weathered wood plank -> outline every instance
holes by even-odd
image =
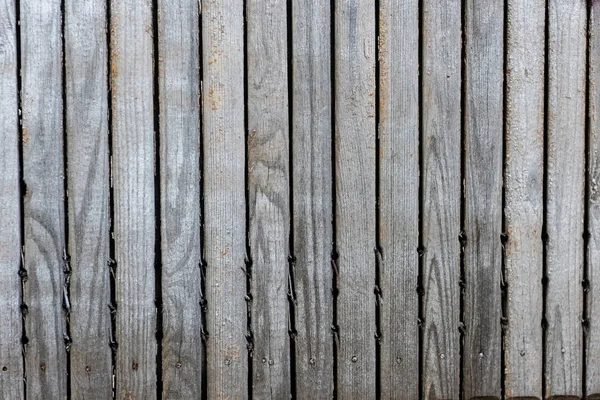
[[[416,289],[418,284],[419,192],[419,38],[418,1],[405,1],[381,0],[379,12],[379,86],[380,90],[379,111],[379,151],[380,168],[379,231],[381,251],[380,282],[382,295],[381,314],[381,330],[383,338],[381,350],[381,397],[385,399],[397,398],[418,399],[419,372],[418,367],[419,349],[418,307],[419,299]]]
[[[206,260],[207,340],[207,384],[208,398],[221,398],[240,399],[248,397],[248,355],[245,336],[247,327],[246,304],[244,300],[246,293],[245,256],[246,248],[245,177],[244,87],[244,17],[243,2],[232,0],[209,0],[202,2],[203,77],[202,102],[203,106],[204,192],[204,255]]]
[[[343,399],[374,399],[376,386],[375,373],[376,368],[375,349],[375,297],[373,291],[375,283],[376,208],[375,181],[376,177],[375,74],[375,9],[373,2],[364,0],[339,1],[335,1],[335,95],[336,225],[336,236],[339,258],[337,262],[338,278],[337,320],[339,327],[339,343],[337,357],[338,398]]]
[[[549,0],[548,55],[547,175],[546,231],[547,235],[547,293],[546,318],[548,325],[546,344],[546,396],[568,395],[579,399],[582,389],[582,316],[583,294],[581,283],[583,276],[583,242],[585,111],[587,6],[585,1]]]
[[[254,397],[264,399],[270,398],[277,399],[290,397],[291,389],[290,374],[288,285],[289,222],[289,134],[287,68],[287,27],[286,2],[274,0],[247,0],[248,127],[249,131],[248,144],[249,226],[250,249],[253,262],[252,273],[252,328],[254,336],[252,391]]]
[[[110,291],[108,262],[109,256],[109,178],[106,14],[106,1],[86,0],[77,3],[65,2],[65,37],[67,160],[69,251],[71,259],[70,297],[71,301],[70,328],[72,342],[71,351],[71,395],[75,398],[110,398],[112,394],[112,367],[109,343],[110,337]]]
[[[446,399],[459,397],[459,350],[460,296],[459,281],[460,275],[459,258],[460,211],[461,119],[460,105],[461,91],[461,3],[454,0],[442,1],[425,0],[423,4],[422,39],[422,107],[423,136],[422,141],[423,173],[422,237],[424,249],[423,276],[424,295],[423,300],[424,325],[423,346],[423,396],[428,399]]]
[[[505,218],[506,242],[504,247],[507,290],[507,323],[505,337],[505,363],[506,367],[505,390],[506,398],[521,397],[541,398],[542,374],[542,332],[541,323],[543,308],[542,294],[543,254],[542,232],[543,218],[544,72],[545,0],[507,0],[506,110],[505,201]]]
[[[197,0],[183,0],[171,1],[159,0],[158,5],[158,23],[160,138],[160,153],[161,233],[163,321],[162,362],[163,397],[183,399],[201,398],[202,384],[202,342],[199,335],[201,318],[201,274],[199,267],[201,259],[200,236],[200,139],[200,104],[199,4]]]
[[[111,43],[112,137],[112,182],[114,189],[114,229],[116,269],[116,299],[118,307],[116,318],[116,336],[118,343],[116,363],[117,398],[135,398],[156,399],[156,355],[155,256],[155,196],[154,185],[155,163],[153,96],[153,51],[151,2],[147,0],[131,0],[123,1],[111,0]]]
[[[501,283],[502,265],[502,182],[503,160],[503,93],[504,57],[503,46],[504,1],[483,2],[475,0],[467,0],[465,14],[466,95],[465,104],[465,220],[464,227],[466,238],[464,253],[464,269],[465,283],[464,312],[465,328],[463,364],[464,372],[464,395],[466,399],[476,398],[501,399],[502,337],[501,331],[502,303]]]
[[[29,342],[26,350],[27,398],[64,399],[67,391],[67,356],[65,348],[66,320],[63,308],[64,278],[64,255],[66,251],[64,217],[63,119],[62,78],[61,9],[59,0],[40,1],[24,0],[20,2],[21,12],[21,29],[23,141],[23,176],[26,186],[24,197],[24,257],[28,278],[24,288],[24,302],[28,307],[25,327]]]
[[[21,299],[21,281],[18,274],[21,260],[20,256],[21,246],[21,202],[19,168],[18,94],[17,79],[17,27],[15,2],[10,0],[0,1],[0,111],[3,115],[0,119],[0,147],[4,155],[0,158],[0,218],[0,294],[0,308],[3,312],[3,320],[0,326],[0,398],[15,399],[23,398],[23,364],[21,340],[22,324],[20,307]]]
[[[296,0],[292,3],[293,73],[292,149],[293,153],[293,219],[294,255],[296,259],[294,266],[294,277],[296,297],[296,390],[298,399],[314,399],[331,398],[333,394],[333,343],[331,329],[333,310],[331,254],[332,248],[332,189],[333,185],[331,151],[332,136],[331,49],[331,10],[328,3],[318,0]]]

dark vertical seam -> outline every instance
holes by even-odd
[[[466,334],[465,315],[466,266],[466,258],[465,249],[467,244],[466,225],[466,190],[465,186],[466,178],[466,113],[467,91],[466,49],[467,37],[466,33],[467,25],[467,13],[466,8],[467,0],[461,0],[461,40],[460,61],[461,73],[460,116],[460,133],[461,137],[460,152],[460,178],[459,182],[460,188],[460,228],[459,239],[460,250],[459,295],[459,395],[460,399],[464,399],[465,385],[465,339]],[[470,383],[470,390],[474,382]]]
[[[423,219],[424,215],[424,139],[425,135],[423,122],[424,118],[423,107],[424,101],[423,97],[424,47],[424,0],[418,0],[418,23],[419,27],[418,50],[418,67],[419,71],[418,78],[418,116],[419,144],[418,155],[419,161],[418,216],[418,245],[417,249],[418,257],[418,271],[416,292],[418,297],[418,378],[418,396],[419,400],[424,398],[424,330],[425,326],[424,311],[424,287],[423,283],[424,263],[424,237],[423,233],[424,223]]]
[[[381,244],[381,234],[380,230],[381,216],[380,201],[381,203],[380,163],[380,124],[381,120],[380,99],[380,80],[381,76],[380,71],[380,51],[379,47],[380,33],[380,0],[374,0],[375,6],[374,12],[375,22],[375,36],[376,40],[375,47],[375,140],[375,227],[375,280],[374,284],[375,306],[375,382],[376,399],[381,397],[381,347],[383,338],[381,328],[382,299],[381,280],[381,265],[383,262],[383,250]]]
[[[547,259],[548,233],[547,220],[548,184],[548,150],[549,128],[548,124],[549,102],[549,6],[550,0],[547,0],[545,10],[545,25],[544,44],[545,48],[544,55],[544,113],[543,130],[544,134],[543,153],[543,216],[542,235],[541,239],[543,243],[542,285],[543,289],[542,300],[543,306],[542,323],[542,398],[547,398],[547,386],[546,377],[548,322],[547,317],[548,276]]]

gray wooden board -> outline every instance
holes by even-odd
[[[0,1],[0,111],[3,115],[0,119],[0,148],[3,154],[0,160],[0,291],[0,307],[3,321],[0,327],[0,398],[17,399],[23,397],[23,364],[21,340],[22,324],[20,307],[21,299],[21,281],[18,274],[21,260],[21,208],[18,141],[19,137],[18,125],[17,48],[17,27],[15,1]]]
[[[246,278],[244,261],[246,252],[245,175],[244,88],[244,16],[243,3],[235,0],[210,0],[202,2],[203,77],[202,103],[203,107],[204,231],[204,254],[206,262],[207,340],[207,384],[208,398],[220,398],[239,399],[246,398],[248,393],[248,355],[245,336],[247,327],[246,304],[244,300],[246,293]]]
[[[381,351],[381,397],[387,399],[396,398],[417,399],[418,395],[419,374],[418,365],[419,350],[418,303],[417,283],[419,262],[418,256],[419,222],[419,40],[418,1],[408,1],[402,2],[384,0],[380,1],[379,19],[379,124],[380,196],[379,200],[380,214],[379,237],[382,255],[380,267],[381,303],[381,331],[383,337]]]
[[[151,2],[147,0],[131,0],[123,1],[111,0],[111,65],[110,70],[112,98],[112,182],[114,189],[114,230],[116,269],[116,299],[118,307],[116,317],[116,337],[118,344],[116,360],[116,382],[117,398],[156,399],[156,362],[157,346],[155,337],[156,329],[155,285],[155,194],[154,190],[155,160],[153,97],[153,51]]]
[[[158,19],[159,63],[160,155],[161,233],[163,321],[162,362],[163,398],[189,399],[201,397],[203,348],[200,336],[201,308],[201,273],[199,266],[201,258],[200,237],[200,133],[199,18],[199,4],[197,0],[160,1],[158,3]]]
[[[248,144],[249,235],[252,264],[252,326],[254,341],[252,364],[252,392],[254,397],[263,399],[270,398],[277,399],[289,397],[291,389],[290,380],[290,356],[288,289],[289,217],[289,142],[287,63],[287,19],[285,2],[274,0],[247,0],[248,127]]]
[[[64,217],[63,120],[62,81],[61,1],[57,0],[42,1],[24,0],[20,2],[21,22],[21,35],[23,143],[23,177],[26,187],[24,195],[24,266],[28,273],[28,279],[24,286],[24,302],[28,307],[25,327],[29,342],[26,348],[27,398],[63,399],[67,392],[67,356],[64,339],[66,333],[66,318],[63,308],[64,286],[64,255],[66,251]]]
[[[502,266],[502,225],[503,107],[504,59],[503,44],[504,6],[503,1],[482,2],[475,0],[468,0],[465,5],[465,33],[466,75],[465,124],[465,218],[464,227],[466,238],[464,253],[464,274],[465,278],[464,311],[465,332],[463,362],[464,398],[501,398],[502,340],[501,328],[502,306],[501,280]]]
[[[423,396],[427,399],[446,399],[459,397],[459,372],[460,344],[459,331],[460,291],[459,287],[460,269],[459,239],[460,229],[460,218],[461,122],[460,104],[461,92],[461,3],[456,0],[439,1],[425,0],[423,4],[422,39],[422,116],[423,130],[422,147],[423,185],[422,236],[424,251],[422,280],[424,289],[423,306],[424,320],[423,345]]]
[[[375,373],[376,368],[375,345],[375,314],[376,308],[374,290],[375,283],[376,197],[375,188],[376,170],[375,149],[376,145],[375,50],[375,9],[371,1],[363,0],[335,1],[335,62],[335,127],[336,243],[339,256],[337,263],[338,276],[337,321],[339,328],[339,339],[337,353],[337,393],[339,399],[374,399],[376,386]]]
[[[67,160],[69,252],[71,259],[70,295],[71,373],[71,394],[73,398],[109,398],[112,394],[112,364],[109,344],[111,331],[109,303],[110,299],[109,268],[109,181],[106,14],[106,2],[101,0],[86,0],[75,3],[65,2],[65,45]]]
[[[331,252],[332,248],[332,163],[331,159],[332,125],[331,60],[330,9],[322,0],[296,0],[292,3],[293,55],[293,124],[292,128],[293,174],[293,227],[294,245],[293,252],[296,259],[294,266],[294,278],[296,298],[296,391],[298,399],[316,399],[331,398],[333,394],[333,340],[331,330],[333,311]]]
[[[585,1],[550,0],[548,4],[548,85],[547,89],[548,103],[547,128],[547,182],[546,229],[548,238],[546,250],[547,276],[548,280],[546,310],[547,329],[545,374],[546,380],[546,396],[568,395],[578,399],[582,392],[582,319],[583,291],[581,284],[583,276],[584,157],[585,141],[585,112],[587,7]]]

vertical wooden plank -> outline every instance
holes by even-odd
[[[222,398],[239,399],[246,398],[248,393],[248,353],[246,347],[247,316],[245,299],[246,291],[245,259],[246,247],[244,92],[244,15],[243,2],[235,0],[209,0],[202,2],[203,77],[202,103],[203,107],[204,191],[204,253],[206,261],[207,341],[207,384],[208,398]]]
[[[335,134],[336,190],[336,234],[338,255],[338,280],[337,319],[339,327],[339,344],[337,356],[338,398],[343,399],[373,399],[376,391],[375,365],[375,297],[373,293],[375,282],[375,239],[376,205],[375,181],[376,177],[375,100],[375,8],[372,1],[362,0],[339,1],[335,1]]]
[[[112,182],[114,189],[114,229],[116,268],[116,299],[118,306],[116,321],[116,335],[118,343],[116,362],[117,398],[156,399],[156,357],[155,254],[155,222],[154,161],[153,64],[153,51],[151,1],[145,0],[111,1],[111,68],[113,156],[112,161]]]
[[[455,0],[440,1],[423,0],[422,41],[422,107],[423,139],[422,148],[423,165],[422,178],[423,188],[422,237],[424,249],[423,274],[424,297],[423,302],[424,323],[423,347],[423,394],[426,399],[446,399],[459,397],[459,353],[460,293],[459,286],[460,268],[459,264],[461,145],[461,3]]]
[[[502,259],[501,235],[502,231],[503,111],[504,55],[503,48],[504,2],[500,1],[483,2],[475,0],[467,0],[465,14],[466,95],[465,104],[465,227],[466,240],[464,252],[464,272],[465,280],[464,317],[466,331],[464,341],[464,395],[465,399],[478,398],[501,399],[502,338],[501,333],[502,301],[501,287]]]
[[[417,249],[419,245],[419,27],[418,1],[403,1],[381,0],[379,12],[379,83],[380,97],[378,106],[380,111],[379,128],[380,195],[379,204],[380,209],[379,230],[381,251],[380,278],[382,295],[381,314],[381,329],[383,338],[381,350],[381,397],[386,399],[397,398],[418,399],[419,371],[417,367],[419,356],[418,302],[417,284],[419,264]]]
[[[506,242],[504,246],[507,289],[507,323],[505,337],[505,363],[506,367],[505,390],[506,398],[527,397],[541,398],[542,372],[542,332],[541,323],[543,308],[542,292],[543,254],[542,231],[543,217],[544,91],[545,0],[507,0],[506,106],[505,183],[505,224]]]
[[[333,393],[333,343],[331,329],[333,310],[331,254],[332,248],[332,171],[331,148],[332,139],[331,56],[331,11],[330,4],[321,0],[294,0],[292,4],[293,72],[293,125],[292,129],[293,173],[293,229],[295,262],[294,267],[294,277],[296,297],[296,386],[298,399],[332,398]]]
[[[162,362],[163,398],[200,398],[202,385],[202,343],[199,333],[201,329],[201,274],[199,268],[201,258],[200,239],[200,168],[199,139],[200,135],[199,28],[199,4],[197,0],[183,0],[171,1],[159,0],[158,5],[158,24],[160,136],[160,155],[161,231],[163,322]]]
[[[546,396],[570,396],[574,399],[581,397],[582,381],[582,315],[583,293],[581,285],[583,274],[583,236],[584,180],[586,59],[587,6],[585,1],[549,0],[548,56],[547,175],[546,231],[547,235],[547,279],[548,277],[546,316],[548,327],[546,342]]]
[[[67,391],[67,359],[64,340],[66,329],[63,301],[65,238],[64,207],[63,130],[61,12],[60,0],[40,1],[22,0],[21,5],[23,149],[23,176],[26,187],[24,196],[24,225],[25,233],[24,256],[28,279],[24,287],[24,301],[28,308],[25,327],[29,342],[26,350],[27,398],[40,398],[63,399]]]
[[[271,399],[288,398],[291,394],[288,325],[289,321],[288,288],[289,210],[289,145],[286,2],[275,0],[247,0],[248,127],[248,170],[250,251],[253,262],[252,271],[252,328],[254,336],[252,391],[254,398]]]
[[[20,307],[21,297],[21,281],[18,274],[20,264],[21,238],[21,207],[19,167],[18,95],[17,78],[17,31],[15,2],[10,0],[0,1],[0,109],[2,113],[0,120],[0,147],[4,155],[0,158],[0,228],[0,301],[0,308],[3,312],[3,322],[0,326],[0,397],[10,399],[23,398],[23,364],[21,340],[22,324]]]
[[[109,180],[106,15],[106,1],[87,0],[75,3],[65,2],[66,119],[68,160],[67,173],[68,193],[69,249],[72,271],[70,281],[71,321],[71,395],[75,398],[109,398],[112,394],[112,369],[110,346],[110,312],[108,306],[110,298],[109,269],[107,265],[109,257]]]

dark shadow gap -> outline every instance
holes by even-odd
[[[419,39],[418,60],[419,65],[418,84],[418,115],[419,121],[418,125],[419,133],[419,185],[418,194],[419,198],[418,223],[419,227],[418,240],[418,271],[416,292],[418,297],[418,326],[419,330],[418,347],[418,399],[424,399],[424,327],[425,323],[424,316],[424,287],[423,283],[424,263],[424,237],[423,232],[424,224],[423,222],[424,210],[424,140],[425,134],[423,124],[423,120],[424,116],[423,111],[423,78],[424,68],[423,64],[424,58],[423,44],[424,40],[424,0],[418,0]]]
[[[466,111],[467,93],[466,46],[467,42],[466,29],[467,25],[466,4],[466,0],[461,0],[461,76],[460,121],[461,140],[460,151],[460,179],[459,183],[460,187],[460,230],[459,237],[460,253],[459,304],[459,382],[459,395],[462,400],[464,396],[465,385],[464,381],[465,377],[464,371],[465,365],[465,336],[466,332],[465,317],[465,292],[467,283],[466,280],[466,257],[465,250],[468,239],[466,235],[466,190],[465,186],[466,174]]]
[[[547,245],[548,241],[547,222],[548,180],[548,140],[549,136],[548,127],[549,99],[549,5],[548,7],[549,0],[547,0],[545,11],[545,29],[544,80],[544,114],[543,133],[544,137],[543,152],[543,222],[542,233],[543,251],[542,282],[543,289],[542,302],[543,303],[542,328],[542,398],[546,398],[547,387],[546,382],[547,344],[547,334],[548,324],[546,316],[547,312],[548,278],[547,271]]]
[[[333,349],[332,347],[333,359],[332,365],[333,371],[333,391],[332,395],[333,399],[337,399],[338,389],[338,356],[339,338],[338,334],[339,330],[337,323],[337,303],[339,291],[338,288],[338,272],[337,261],[339,257],[337,249],[337,200],[336,177],[337,170],[336,163],[336,115],[335,92],[336,87],[335,70],[336,65],[335,50],[335,4],[336,0],[330,0],[330,80],[331,84],[330,88],[331,92],[331,161],[332,225],[332,247],[331,256],[332,278],[331,287],[332,297],[332,323],[331,327],[332,335]]]
[[[375,304],[375,358],[376,398],[381,398],[381,346],[383,338],[381,328],[382,298],[383,294],[381,288],[381,265],[383,261],[383,250],[381,244],[380,221],[381,217],[380,200],[381,202],[380,163],[380,123],[381,119],[380,100],[380,53],[379,45],[380,23],[380,0],[375,0],[375,36],[376,40],[375,47],[375,139],[375,207],[376,211],[375,218],[375,280],[374,284]]]

